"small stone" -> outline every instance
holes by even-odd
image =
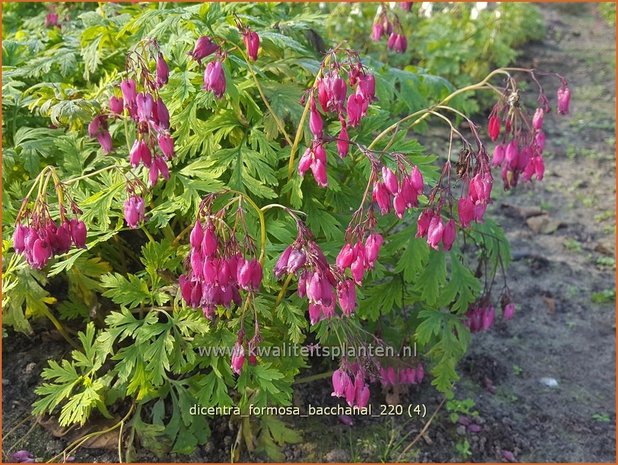
[[[558,381],[554,378],[548,377],[544,377],[539,380],[541,383],[542,384],[548,387],[553,388],[558,387]]]
[[[526,223],[533,232],[537,234],[544,234],[548,235],[554,233],[562,224],[561,222],[551,218],[547,215],[531,217],[526,220]]]
[[[465,435],[466,431],[466,426],[460,425],[456,428],[456,433],[459,435]]]
[[[326,454],[325,459],[326,462],[349,462],[350,458],[348,452],[342,449],[333,449]]]

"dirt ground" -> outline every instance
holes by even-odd
[[[544,41],[527,45],[518,64],[553,71],[566,75],[573,94],[571,116],[565,119],[552,114],[545,122],[547,139],[546,176],[544,182],[522,186],[506,194],[495,188],[496,199],[489,214],[505,227],[515,258],[508,271],[509,285],[517,305],[516,317],[508,323],[498,322],[492,331],[475,335],[470,352],[460,366],[461,379],[455,396],[459,401],[472,400],[478,415],[472,418],[477,430],[450,422],[447,409],[443,406],[418,442],[408,448],[442,399],[427,383],[408,394],[401,402],[425,402],[429,415],[423,420],[393,418],[380,420],[356,419],[353,426],[344,425],[335,418],[295,420],[293,426],[303,430],[304,442],[284,449],[287,461],[471,461],[486,462],[505,461],[504,453],[519,461],[548,462],[616,462],[615,363],[615,31],[599,18],[593,4],[541,5],[548,32]],[[50,354],[60,358],[67,355],[65,345],[43,332],[30,339],[13,335],[3,340],[3,452],[25,449],[46,460],[62,450],[66,441],[52,437],[26,415],[34,398],[33,390]],[[189,456],[165,457],[166,461],[229,461],[226,444],[233,437],[224,424],[208,445]],[[295,402],[321,404],[330,398],[330,380],[302,384]],[[118,461],[114,450],[79,449],[76,461]],[[141,461],[156,461],[155,457],[146,454],[138,456]],[[372,400],[382,402],[379,392],[373,392]],[[552,96],[556,89],[547,87]]]

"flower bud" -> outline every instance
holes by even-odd
[[[389,192],[384,183],[380,182],[375,182],[373,187],[372,196],[373,200],[376,202],[382,214],[387,214],[390,210],[390,197]]]
[[[352,262],[351,266],[351,270],[352,276],[355,282],[360,285],[364,276],[365,270],[364,259],[361,255],[357,255],[356,259]]]
[[[543,108],[540,107],[536,109],[532,119],[532,123],[534,130],[538,130],[542,129],[544,117],[544,112]]]
[[[393,199],[393,208],[398,218],[402,219],[405,213],[406,205],[406,204],[403,193],[403,189],[402,188],[402,192],[396,194]]]
[[[300,158],[299,163],[299,168],[298,166],[299,174],[302,176],[310,169],[313,162],[313,153],[311,149],[312,148],[307,148],[302,157]]]
[[[240,342],[236,342],[235,347],[234,345],[231,361],[231,367],[234,373],[240,376],[245,359],[245,355],[244,348]]]
[[[168,82],[169,74],[169,68],[162,54],[160,52],[157,57],[156,68],[156,83],[159,88],[166,84]]]
[[[200,249],[203,239],[204,235],[202,226],[198,218],[190,234],[190,243],[193,249]]]
[[[516,308],[515,309],[515,304],[511,303],[508,304],[503,307],[503,319],[508,321],[512,319],[514,315]]]
[[[416,237],[419,238],[427,236],[429,226],[433,216],[433,212],[427,209],[422,211],[418,219],[417,224],[417,230]]]
[[[496,141],[498,139],[500,132],[500,127],[501,125],[499,117],[495,114],[493,114],[489,117],[488,124],[488,133],[492,141]]]
[[[16,253],[22,253],[25,248],[25,239],[28,234],[29,228],[21,224],[17,224],[13,236],[13,246]]]
[[[47,264],[52,255],[52,251],[48,243],[41,239],[36,239],[33,245],[31,255],[31,259],[29,262],[32,267],[36,269],[40,269],[44,268]]]
[[[321,138],[323,135],[323,121],[321,116],[316,107],[314,99],[312,100],[311,105],[309,125],[311,132],[315,138]]]

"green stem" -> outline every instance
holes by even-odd
[[[319,380],[328,378],[332,376],[333,372],[332,370],[325,372],[300,378],[297,378],[294,382],[294,384],[300,384],[307,383]]]
[[[78,347],[77,343],[73,340],[65,329],[62,325],[59,320],[57,320],[47,307],[43,306],[42,309],[43,314],[49,319],[63,337],[73,348],[77,349]]]

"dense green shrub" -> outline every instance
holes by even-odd
[[[124,428],[130,453],[134,439],[159,454],[189,452],[209,439],[209,423],[203,415],[190,415],[190,406],[236,407],[245,413],[250,406],[291,405],[294,379],[307,364],[307,355],[260,356],[252,363],[230,363],[230,356],[204,354],[202,348],[258,344],[264,348],[317,341],[324,346],[383,344],[398,347],[416,344],[419,356],[378,360],[342,360],[341,367],[368,364],[367,381],[379,379],[379,368],[428,368],[434,386],[448,394],[457,378],[456,365],[470,344],[471,319],[489,307],[495,276],[509,264],[509,248],[500,227],[489,219],[464,225],[458,189],[468,190],[474,174],[488,175],[489,161],[480,133],[469,120],[470,133],[460,140],[456,125],[473,106],[465,92],[489,88],[484,81],[461,91],[438,74],[445,74],[459,87],[514,58],[512,46],[531,36],[521,26],[532,14],[522,6],[500,5],[499,10],[509,23],[508,35],[492,9],[471,20],[469,7],[457,6],[427,19],[411,13],[411,50],[394,61],[365,41],[375,6],[336,6],[331,13],[304,4],[205,4],[141,4],[57,5],[58,25],[42,5],[8,4],[4,7],[3,67],[3,323],[17,331],[32,333],[35,319],[46,316],[75,348],[68,360],[50,361],[38,390],[35,414],[56,414],[61,425],[83,424],[94,416],[114,418]],[[356,232],[384,235],[385,242],[358,289],[358,306],[351,317],[340,316],[310,323],[294,272],[277,279],[271,273],[283,251],[300,236],[305,247],[319,247],[331,264]],[[196,219],[215,223],[218,236],[260,263],[264,273],[260,291],[241,285],[241,304],[208,308],[210,319],[188,307],[181,288],[189,270],[190,238]],[[310,104],[315,79],[335,66],[351,81],[354,72],[375,77],[376,100],[363,96],[369,106],[358,127],[349,123],[350,155],[340,158],[336,140],[321,139],[327,154],[328,188],[321,188],[310,175],[298,176],[297,163],[318,132]],[[168,107],[175,154],[163,163],[169,168],[169,179],[162,179],[128,160],[135,140],[151,132],[124,114],[110,112],[110,96],[120,97],[120,82],[129,78],[148,85],[159,53],[169,64],[169,82],[150,89]],[[53,219],[68,216],[85,223],[88,233],[86,248],[72,235],[75,247],[31,268],[12,237],[15,224],[34,218],[39,210]],[[417,168],[425,180],[405,219],[380,214],[369,194],[385,164],[404,177]],[[300,438],[275,417],[234,418],[239,428],[237,444],[282,459],[277,446]],[[204,66],[190,56],[198,36],[211,35],[225,53],[205,59],[210,64],[221,60],[226,86],[221,96],[202,89]],[[408,131],[424,129],[430,116],[445,124],[450,137],[441,154],[430,154]],[[453,240],[417,237],[417,220],[422,210],[446,221]],[[502,69],[487,78],[505,78],[506,87],[494,114],[506,120],[514,117],[502,97],[516,94],[516,82]],[[244,26],[258,32],[261,44],[257,61],[248,60],[243,39]],[[145,215],[129,222],[126,208],[130,197],[143,198]],[[352,7],[360,11],[359,21],[346,33],[336,26]],[[325,114],[325,134],[340,134],[341,122]],[[499,38],[480,54],[474,49],[494,34]],[[492,296],[508,306],[508,288]],[[336,43],[347,38],[360,54]],[[361,218],[360,230],[345,227]],[[320,50],[334,48],[324,58]],[[505,183],[514,182],[509,170]],[[448,37],[448,30],[463,36]]]

